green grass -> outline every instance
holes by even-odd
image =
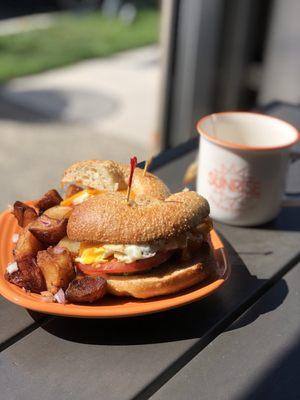
[[[84,59],[108,56],[117,52],[154,43],[158,40],[159,24],[159,13],[153,10],[141,11],[133,24],[127,25],[119,20],[105,17],[99,13],[95,13],[88,15],[68,15],[58,16],[55,24],[46,29],[33,31],[0,37],[0,82],[4,82],[12,78],[36,73],[70,64]]]

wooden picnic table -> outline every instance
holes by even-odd
[[[47,316],[27,311],[0,298],[0,340],[1,344],[0,367],[0,398],[6,400],[36,400],[101,399],[105,400],[146,399],[207,399],[211,400],[228,399],[300,399],[299,373],[300,361],[300,207],[284,207],[278,218],[267,225],[255,228],[244,228],[215,224],[227,247],[232,265],[232,276],[221,289],[205,299],[174,310],[145,316],[121,319],[82,319]],[[165,180],[173,191],[182,190],[182,179],[185,169],[196,158],[198,142],[197,137],[184,144],[161,154],[154,161],[152,166],[156,174]],[[279,103],[273,103],[262,111],[286,120],[300,128],[300,107]],[[292,164],[289,174],[287,189],[295,198],[300,191],[300,162]]]

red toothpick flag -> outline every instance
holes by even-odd
[[[130,168],[131,166],[130,173],[128,182],[127,197],[127,202],[129,202],[131,189],[133,176],[135,168],[136,168],[137,162],[137,156],[136,158],[135,156],[130,159]]]

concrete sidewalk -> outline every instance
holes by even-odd
[[[1,169],[0,182],[3,189],[0,204],[2,208],[15,199],[26,199],[34,197],[51,187],[57,186],[59,179],[64,168],[76,160],[90,158],[114,159],[127,162],[134,153],[142,161],[155,152],[154,135],[156,129],[159,77],[159,49],[155,47],[149,47],[119,54],[109,58],[86,61],[69,67],[11,81],[0,92],[0,159]]]

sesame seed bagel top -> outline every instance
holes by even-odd
[[[128,204],[124,196],[117,192],[108,193],[96,196],[75,207],[68,221],[67,232],[69,239],[77,241],[91,241],[114,244],[137,244],[148,243],[160,239],[168,239],[190,230],[200,224],[204,218],[208,216],[209,212],[209,204],[203,197],[192,191],[188,191],[170,195],[167,199],[163,200],[151,198],[138,198]]]
[[[137,196],[143,197],[143,196],[156,198],[162,200],[171,195],[169,190],[162,180],[161,180],[156,176],[148,172],[144,175],[143,170],[137,167],[134,172],[134,175],[132,183],[132,192]],[[119,164],[123,172],[125,181],[128,182],[128,178],[130,173],[130,166],[123,164]]]

